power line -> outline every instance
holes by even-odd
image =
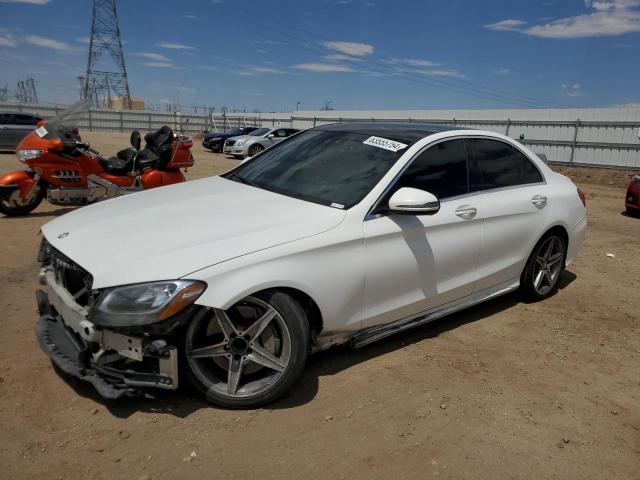
[[[372,61],[361,58],[353,58],[352,60],[357,61],[359,66],[366,63],[369,70],[377,73],[390,74],[420,84],[438,88],[468,95],[481,97],[485,99],[497,102],[506,102],[510,104],[537,108],[562,107],[568,106],[556,102],[552,102],[509,92],[504,90],[488,87],[461,79],[452,78],[444,79],[437,75],[431,74],[426,71],[422,74],[407,71],[399,72],[389,66],[398,63],[394,59],[378,54],[372,54],[383,61]],[[281,35],[305,43],[309,43],[309,38],[305,38],[277,29],[272,29]],[[261,16],[261,21],[266,20],[274,24],[282,25],[289,30],[301,30],[273,19]],[[255,13],[239,5],[230,5],[223,0],[219,4],[236,10],[240,9],[250,14]],[[326,55],[326,50],[321,50],[307,46],[295,44],[294,47]],[[304,31],[303,35],[309,35],[322,42],[329,42],[325,38]],[[350,48],[368,56],[370,52],[351,45]],[[428,79],[422,76],[427,75]]]

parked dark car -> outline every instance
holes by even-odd
[[[0,150],[4,150],[15,151],[17,144],[30,132],[36,128],[37,124],[42,118],[36,115],[20,112],[0,112]]]
[[[255,126],[248,126],[244,127],[240,127],[226,132],[210,132],[206,133],[202,143],[203,147],[219,153],[223,152],[223,146],[226,139],[236,136],[246,135],[256,130],[261,127]]]

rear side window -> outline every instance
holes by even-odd
[[[463,140],[453,140],[439,143],[430,147],[417,156],[396,184],[394,191],[403,187],[410,187],[428,191],[440,199],[468,193],[468,179],[466,153]]]
[[[0,114],[0,125],[6,125],[11,124],[12,116],[11,114]]]
[[[37,118],[32,115],[19,114],[15,114],[14,117],[14,124],[24,126],[35,126],[37,123]]]
[[[467,144],[469,156],[469,180],[471,192],[542,182],[543,178],[535,165],[519,151],[507,143],[495,140],[483,139],[468,139]]]
[[[521,152],[513,147],[515,161],[518,165],[520,169],[521,184],[539,183],[544,181],[542,176],[540,172],[533,162],[529,159]]]

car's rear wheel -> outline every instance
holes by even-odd
[[[261,152],[264,148],[262,145],[258,144],[253,144],[249,149],[248,153],[250,157],[254,156]]]
[[[191,322],[186,332],[184,354],[187,375],[195,386],[211,403],[226,408],[255,408],[275,401],[290,389],[298,379],[306,362],[309,348],[309,330],[307,318],[301,306],[290,296],[282,292],[270,291],[257,296],[248,296],[227,310],[203,309]]]
[[[530,300],[541,300],[550,296],[557,290],[559,278],[563,270],[566,256],[566,242],[562,237],[554,233],[551,233],[542,238],[537,244],[527,262],[521,278],[521,289],[525,297]]]

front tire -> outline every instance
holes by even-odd
[[[196,315],[187,328],[183,353],[183,363],[186,375],[197,389],[213,404],[225,408],[256,408],[273,402],[286,393],[298,380],[303,370],[308,355],[310,338],[308,321],[302,308],[290,295],[277,291],[269,291],[259,295],[246,297],[227,310],[203,309]]]
[[[251,157],[256,155],[265,149],[264,148],[262,145],[258,144],[251,145],[248,151],[248,156]]]
[[[6,216],[16,216],[25,215],[36,209],[43,199],[45,194],[45,189],[42,184],[38,183],[35,187],[36,191],[32,192],[29,198],[23,199],[20,195],[20,190],[17,188],[4,188],[0,189],[0,212]]]
[[[559,278],[564,268],[567,247],[566,242],[562,237],[554,233],[551,233],[544,236],[535,246],[522,274],[520,288],[525,299],[532,301],[538,301],[547,298],[557,291]]]

